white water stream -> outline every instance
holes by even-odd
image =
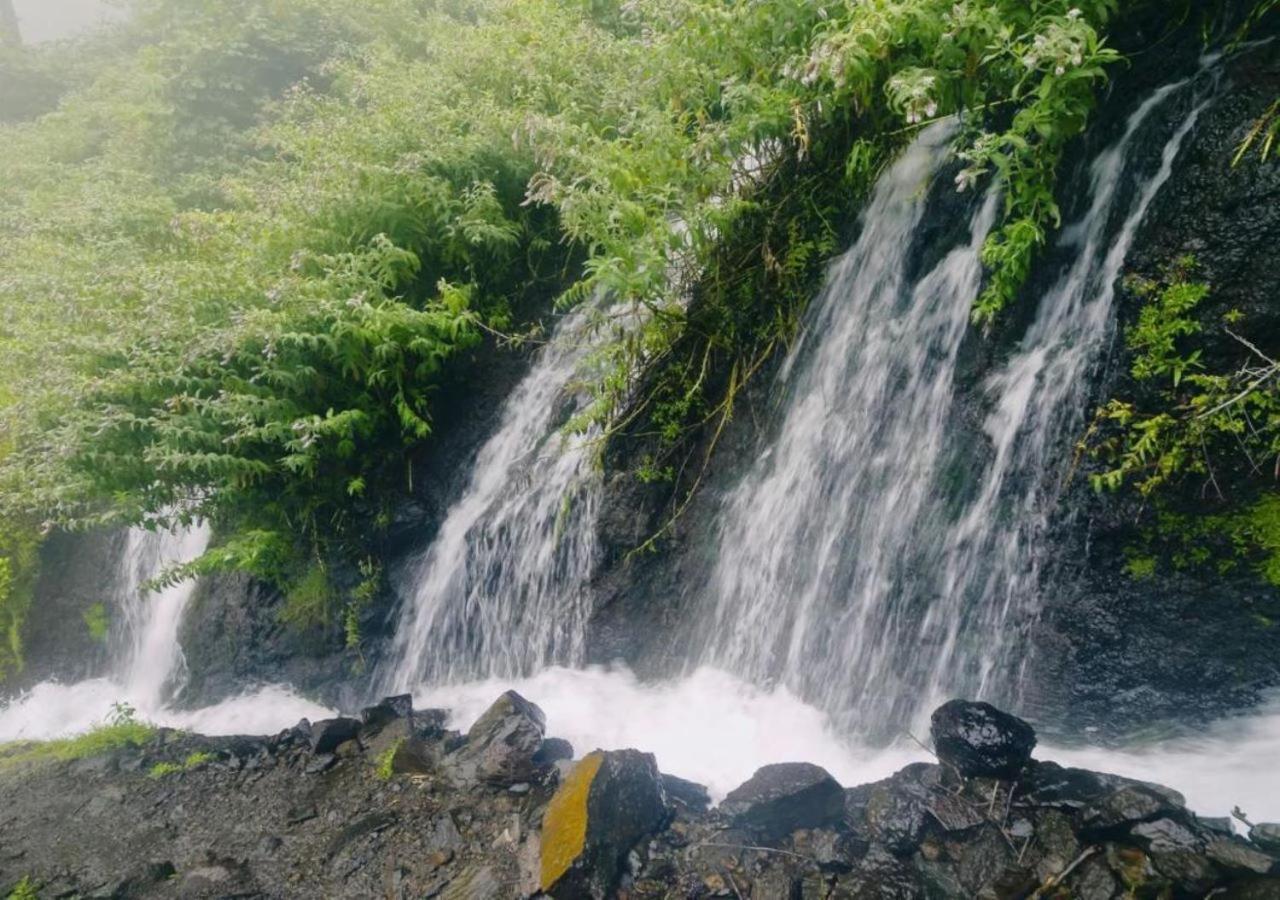
[[[1026,631],[1039,609],[1041,542],[1083,414],[1090,378],[1112,329],[1114,285],[1138,229],[1211,94],[1215,79],[1204,74],[1160,89],[1132,114],[1121,137],[1092,164],[1087,212],[1063,232],[1057,251],[1072,261],[1042,298],[1038,315],[1011,358],[982,385],[986,408],[981,435],[965,440],[963,399],[955,390],[970,309],[982,279],[979,252],[992,221],[991,199],[972,214],[968,239],[914,280],[909,267],[930,249],[920,244],[929,187],[947,158],[946,125],[929,128],[882,178],[865,213],[859,241],[832,268],[782,372],[783,415],[775,436],[724,505],[717,562],[706,590],[697,661],[726,668],[757,684],[780,683],[830,712],[846,731],[878,740],[926,725],[929,711],[950,697],[986,698],[1016,709],[1027,652]],[[1167,139],[1156,165],[1143,171],[1143,125],[1182,92],[1193,92],[1191,111]]]
[[[150,593],[144,589],[147,582],[176,563],[190,561],[202,553],[210,540],[207,528],[199,527],[172,533],[129,530],[118,570],[105,580],[115,624],[109,637],[110,663],[107,675],[71,684],[45,681],[0,709],[0,742],[24,739],[46,739],[84,732],[108,720],[117,704],[128,704],[141,721],[213,734],[271,733],[307,717],[323,717],[328,711],[280,686],[261,687],[203,710],[177,710],[171,705],[186,684],[186,665],[179,641],[180,622],[194,592],[194,581],[185,581]]]

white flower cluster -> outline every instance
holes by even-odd
[[[1088,23],[1083,21],[1079,8],[1072,8],[1063,19],[1051,22],[1043,33],[1036,35],[1031,44],[1022,55],[1022,63],[1029,70],[1052,70],[1056,76],[1065,75],[1069,68],[1077,68],[1083,65],[1092,30]]]
[[[905,70],[891,78],[886,86],[891,102],[895,108],[901,110],[908,124],[915,124],[937,115],[938,109],[937,102],[933,95],[937,82],[936,76],[923,69],[916,68]]]

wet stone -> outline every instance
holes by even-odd
[[[325,754],[332,753],[342,744],[357,737],[360,727],[360,721],[353,718],[339,717],[320,721],[312,725],[310,731],[310,742],[312,752],[316,754]]]
[[[377,704],[363,709],[361,713],[361,723],[364,730],[370,734],[375,733],[390,723],[399,720],[413,720],[412,696],[407,694],[384,698]]]
[[[1226,870],[1238,874],[1250,874],[1261,875],[1268,874],[1276,863],[1274,858],[1258,850],[1239,838],[1229,837],[1215,837],[1209,841],[1205,852],[1208,857]]]
[[[695,812],[704,812],[710,807],[710,796],[707,788],[694,782],[664,773],[660,776],[664,789],[669,800],[676,802]]]
[[[1027,723],[986,703],[954,700],[936,709],[931,718],[931,734],[939,759],[966,777],[981,776],[1003,778],[1014,778],[1027,766],[1036,743],[1035,731]]]
[[[1280,854],[1280,824],[1272,823],[1260,823],[1251,827],[1249,837],[1252,842],[1264,851],[1273,854]]]
[[[825,769],[808,763],[784,763],[762,767],[745,783],[729,793],[719,808],[734,824],[768,837],[782,837],[799,828],[814,828],[836,823],[844,814],[845,798],[843,789]]]

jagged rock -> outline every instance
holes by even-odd
[[[1014,778],[1027,766],[1036,743],[1035,731],[1027,723],[986,703],[953,700],[935,710],[931,718],[931,734],[939,759],[966,777],[979,776]]]
[[[497,786],[505,786],[532,779],[540,767],[534,759],[543,742],[545,716],[541,709],[513,691],[507,691],[475,722],[467,734],[465,745],[458,750],[453,761],[455,770],[462,780],[476,779]]]
[[[570,742],[561,738],[551,737],[545,739],[539,749],[534,756],[534,763],[540,767],[553,765],[561,760],[571,760],[573,756],[573,749]]]
[[[1251,881],[1230,886],[1223,892],[1215,895],[1214,900],[1280,900],[1280,878],[1273,877]]]
[[[661,828],[668,816],[668,808],[654,757],[636,750],[593,751],[577,764],[556,791],[546,809],[542,824],[539,869],[540,889],[557,900],[588,897],[597,898],[611,897],[630,851],[641,839]]]
[[[1280,853],[1280,824],[1270,823],[1260,823],[1251,827],[1249,834],[1250,840],[1264,851],[1275,854]]]
[[[1129,824],[1171,815],[1182,815],[1183,805],[1168,793],[1140,783],[1127,783],[1101,797],[1097,803],[1087,806],[1084,811],[1084,819],[1091,832],[1104,831]]]
[[[1232,837],[1215,837],[1208,842],[1206,853],[1207,857],[1228,871],[1240,874],[1264,875],[1269,873],[1276,863],[1275,859],[1251,846],[1241,839]]]
[[[412,695],[404,694],[382,699],[378,704],[364,708],[361,713],[362,731],[367,735],[373,735],[392,722],[399,720],[413,720]]]
[[[705,812],[710,806],[710,796],[705,786],[694,782],[664,773],[660,776],[668,800],[679,802],[689,809],[698,812]]]
[[[831,900],[922,900],[925,896],[922,879],[911,867],[882,850],[873,848],[849,873],[839,876],[826,896]]]
[[[336,754],[330,753],[318,753],[313,755],[306,765],[304,771],[308,775],[315,775],[320,774],[328,770],[338,763],[338,758]]]
[[[331,719],[322,720],[312,724],[310,728],[310,744],[313,754],[324,754],[333,753],[340,744],[357,737],[360,729],[360,721],[353,718],[340,717]]]
[[[769,837],[781,836],[797,829],[822,827],[839,821],[844,812],[845,798],[843,789],[825,769],[808,763],[786,763],[763,766],[745,783],[729,793],[719,808],[734,824]]]
[[[850,833],[829,828],[797,831],[793,836],[793,849],[801,855],[813,860],[822,870],[840,872],[849,871],[857,860],[867,853],[868,845],[860,841]]]

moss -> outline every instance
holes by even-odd
[[[212,753],[206,752],[196,752],[191,754],[181,763],[162,762],[155,765],[149,770],[149,776],[153,778],[162,778],[167,776],[197,769],[215,760],[216,756]]]
[[[0,745],[0,769],[27,763],[46,761],[70,761],[95,756],[126,747],[139,747],[149,742],[157,731],[152,725],[133,721],[122,721],[112,724],[101,725],[84,734],[73,737],[41,742],[22,742]]]
[[[36,882],[33,881],[30,876],[26,876],[16,884],[8,895],[6,900],[39,900],[39,891]]]
[[[546,892],[568,871],[585,847],[588,822],[587,804],[591,786],[604,760],[604,754],[598,750],[589,754],[574,767],[549,802],[543,821],[541,841],[541,889]]]
[[[391,779],[394,773],[394,764],[395,756],[406,741],[402,738],[396,741],[381,754],[378,757],[376,768],[376,776],[380,779],[386,781]]]
[[[1133,580],[1146,580],[1152,578],[1156,571],[1157,559],[1153,556],[1130,552],[1126,553],[1127,559],[1125,566],[1125,570]]]
[[[83,612],[82,617],[90,636],[99,643],[106,643],[109,631],[109,618],[105,604],[98,602],[89,607]]]

